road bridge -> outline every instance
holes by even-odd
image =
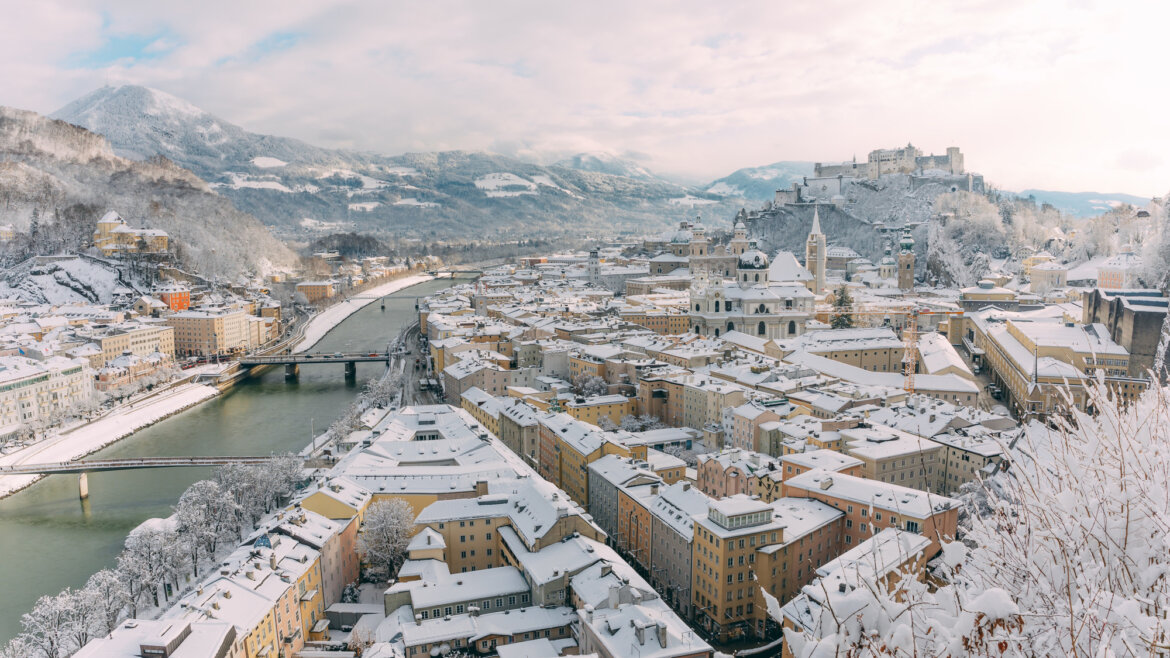
[[[393,354],[389,352],[370,352],[366,353],[292,354],[255,355],[242,357],[239,361],[241,367],[249,368],[263,366],[284,365],[286,378],[295,378],[299,372],[300,365],[308,365],[338,363],[343,363],[345,367],[345,375],[347,379],[356,379],[356,364],[366,362],[380,362],[389,365]]]
[[[8,466],[0,466],[0,476],[19,475],[79,474],[79,494],[84,501],[89,495],[87,474],[91,472],[180,467],[217,466],[232,464],[254,465],[270,462],[274,457],[244,456],[199,456],[197,457],[167,457],[127,458],[12,465]]]

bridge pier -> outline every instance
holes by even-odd
[[[299,374],[299,365],[294,363],[290,363],[285,365],[285,376],[286,380],[291,379],[296,379]]]
[[[346,380],[356,380],[356,362],[352,361],[346,361],[345,364],[345,376]]]
[[[88,476],[88,472],[81,472],[79,475],[79,496],[82,501],[88,500],[89,496]]]

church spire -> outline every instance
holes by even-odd
[[[822,235],[819,218],[819,213],[818,206],[814,203],[814,216],[811,230],[810,231],[810,235]]]

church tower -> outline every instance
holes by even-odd
[[[914,246],[915,242],[910,233],[909,229],[904,229],[900,243],[901,250],[898,256],[898,285],[899,289],[906,291],[913,289],[914,285],[915,269],[915,261]]]
[[[588,279],[591,283],[598,284],[600,281],[600,265],[599,252],[598,248],[594,247],[589,251],[589,258],[587,266]]]
[[[737,218],[737,223],[735,224],[733,237],[729,244],[731,254],[735,256],[739,256],[746,252],[751,247],[747,235],[747,229],[742,220]]]
[[[812,227],[806,243],[806,251],[805,266],[813,276],[813,294],[820,295],[824,293],[825,288],[827,249],[825,236],[821,230],[819,219],[819,209],[814,204],[814,215]]]

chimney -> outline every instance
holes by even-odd
[[[657,634],[659,643],[662,649],[667,649],[667,627],[664,621],[657,621]]]
[[[270,554],[269,563],[271,569],[275,570],[276,568],[277,560],[274,552]]]
[[[645,624],[639,620],[633,620],[630,622],[634,625],[637,642],[639,646],[643,646],[645,643]]]
[[[651,487],[651,493],[652,495],[656,495],[658,494],[659,486],[658,484],[652,484]]]
[[[586,623],[592,623],[593,619],[594,607],[590,604],[586,604],[584,607]]]
[[[416,614],[415,617],[416,626],[421,626],[422,617],[421,614]]]

